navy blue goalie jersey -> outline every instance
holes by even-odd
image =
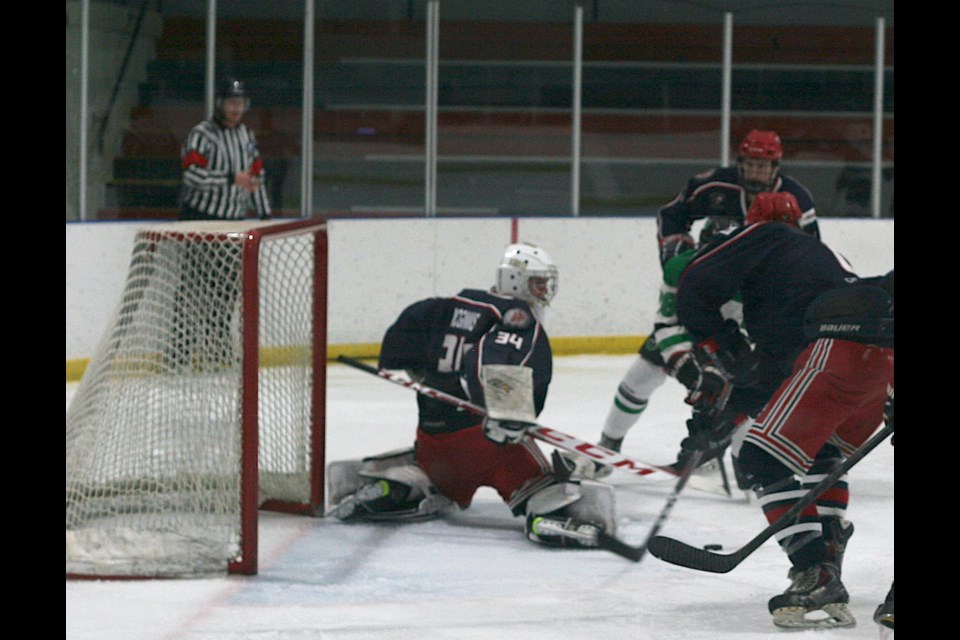
[[[384,369],[405,370],[424,384],[479,405],[485,405],[479,375],[480,367],[487,364],[525,365],[533,369],[535,410],[538,414],[542,410],[552,375],[552,354],[546,332],[528,304],[522,300],[477,289],[465,289],[453,296],[428,298],[409,305],[386,331],[381,347],[379,366]],[[419,428],[431,433],[449,432],[478,424],[482,419],[448,403],[418,394]]]

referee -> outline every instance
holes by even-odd
[[[233,220],[246,218],[248,211],[254,210],[260,219],[270,218],[271,210],[264,180],[265,174],[254,132],[241,121],[251,105],[242,82],[232,78],[219,88],[216,98],[214,115],[192,128],[181,150],[182,184],[180,220]]]

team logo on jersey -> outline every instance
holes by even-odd
[[[526,328],[531,324],[532,320],[531,314],[522,308],[516,307],[508,310],[503,314],[503,319],[502,324],[509,327],[516,328]]]
[[[710,210],[719,211],[724,209],[726,196],[723,192],[715,191],[708,194],[708,206]]]

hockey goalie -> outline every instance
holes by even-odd
[[[495,286],[490,290],[464,289],[452,296],[423,299],[408,306],[384,334],[379,359],[380,369],[405,371],[413,381],[485,408],[487,416],[478,416],[430,396],[418,394],[418,421],[414,447],[361,459],[332,462],[327,469],[329,514],[343,521],[414,521],[439,516],[449,509],[467,509],[479,487],[493,487],[515,516],[522,516],[528,541],[554,547],[593,548],[600,530],[614,534],[614,497],[611,485],[590,479],[573,480],[563,463],[555,467],[526,431],[543,409],[552,374],[552,352],[544,324],[547,308],[558,289],[558,268],[542,248],[526,243],[508,245],[497,269]]]

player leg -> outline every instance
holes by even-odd
[[[495,489],[514,515],[525,517],[525,531],[530,541],[550,546],[581,547],[596,547],[596,532],[602,528],[613,532],[613,488],[603,483],[590,480],[568,481],[565,468],[560,468],[558,475],[534,439],[528,437],[518,444],[496,444],[484,436],[482,426],[478,425],[451,433],[431,435],[418,433],[417,460],[439,489],[462,508],[469,506],[472,496],[481,485]]]
[[[625,435],[638,420],[646,408],[652,393],[667,379],[662,358],[654,340],[650,335],[641,346],[638,356],[625,374],[618,387],[603,428],[599,444],[615,451],[619,451]]]
[[[811,344],[798,358],[794,372],[778,389],[747,433],[739,453],[741,467],[758,482],[756,492],[767,519],[772,523],[803,494],[803,483],[825,473],[835,459],[837,448],[823,445],[861,411],[862,403],[874,393],[874,387],[885,389],[887,368],[883,357],[869,358],[870,347],[850,342],[821,339]],[[788,576],[792,583],[784,593],[771,599],[768,606],[777,626],[793,628],[854,626],[855,621],[847,606],[849,596],[841,581],[839,561],[853,528],[844,525],[847,492],[845,480],[840,480],[820,501],[804,511],[795,523],[778,533],[776,538],[792,563]],[[833,533],[824,534],[824,518],[840,526]],[[805,617],[809,612],[826,611],[829,617],[817,620]]]

